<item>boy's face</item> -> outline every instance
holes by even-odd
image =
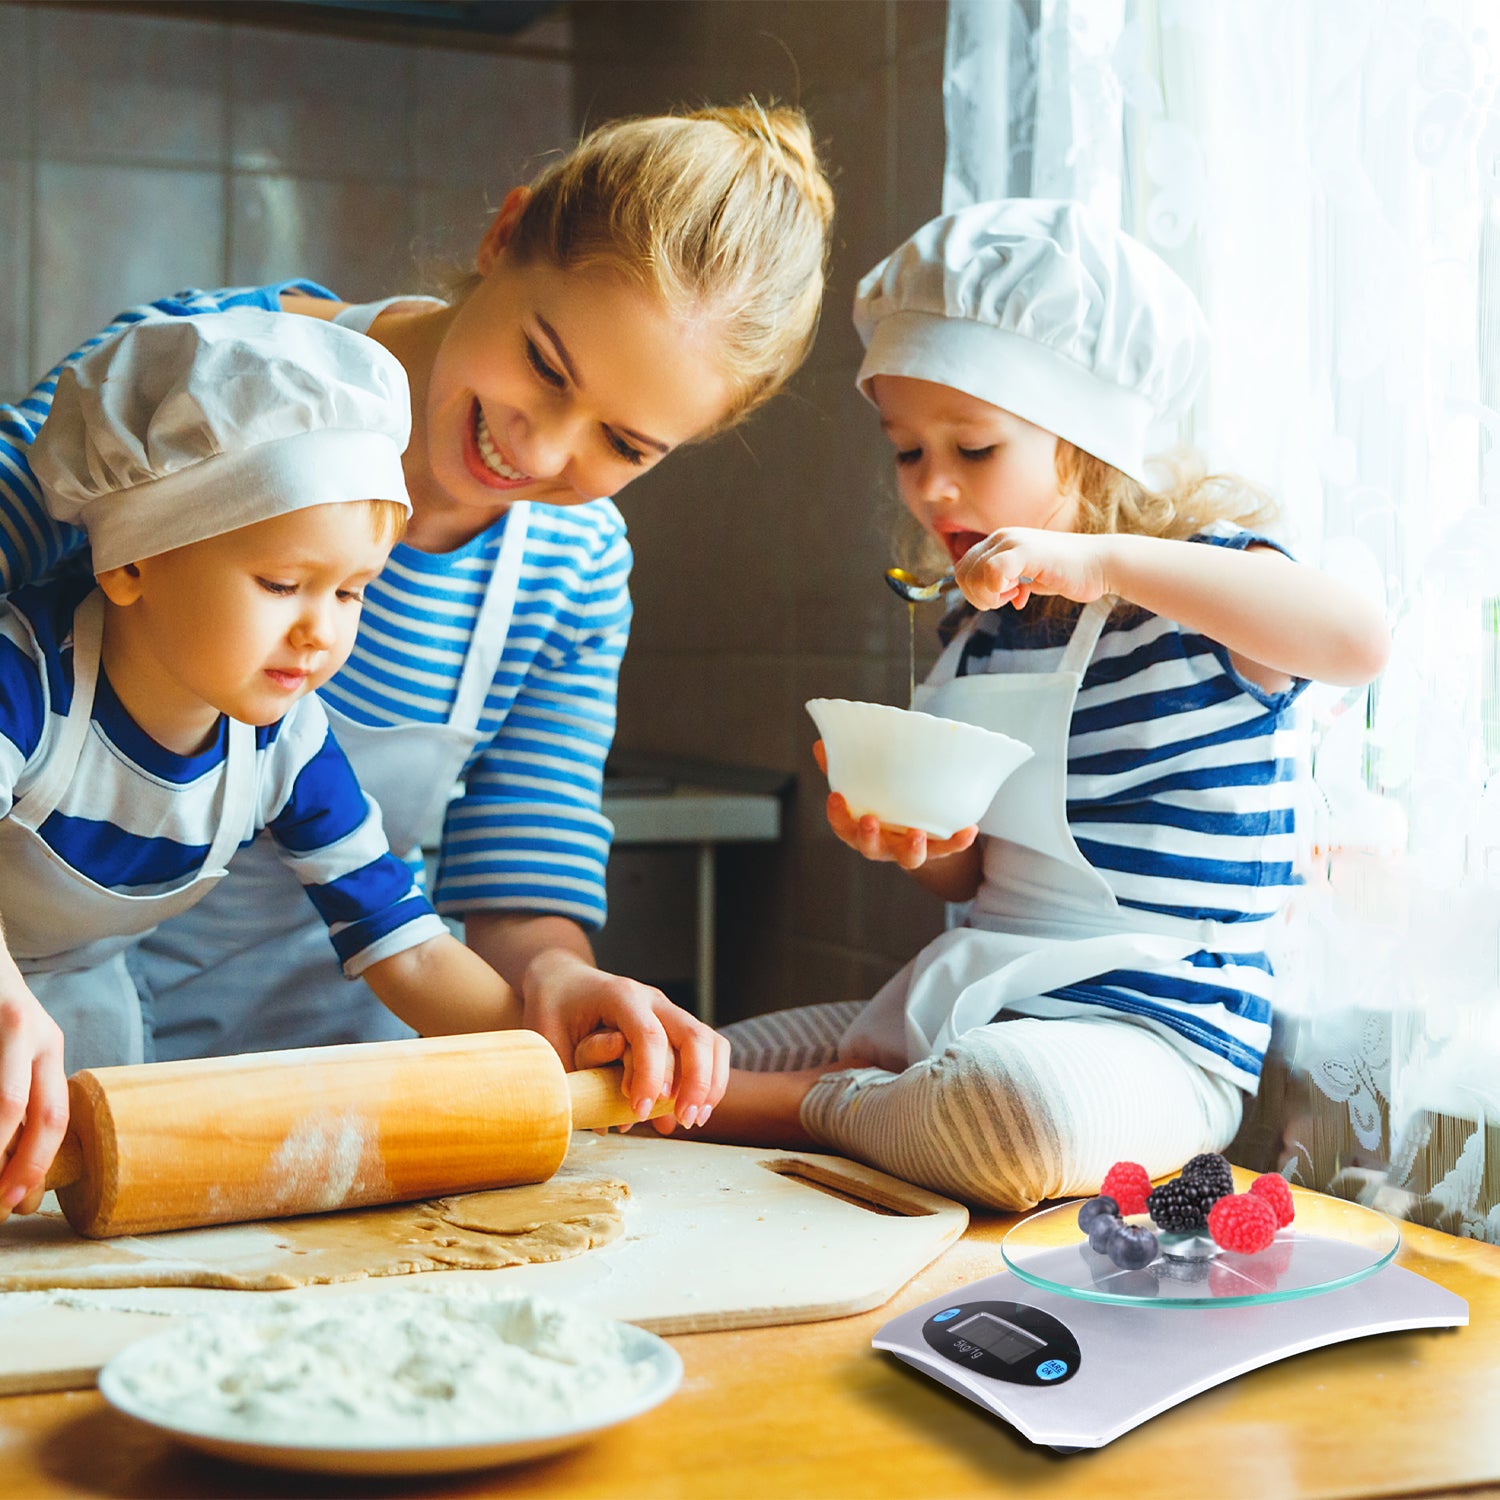
[[[1056,469],[1056,436],[1009,412],[953,388],[911,377],[878,375],[870,382],[883,429],[895,450],[897,479],[903,503],[924,529],[937,538],[954,562],[985,537],[1006,526],[1071,531],[1076,519],[1076,501],[1060,491]]]
[[[106,650],[106,664],[118,692],[126,679],[138,689],[127,705],[136,716],[143,701],[161,713],[161,725],[141,724],[149,732],[190,727],[196,708],[259,726],[281,719],[294,702],[327,681],[347,659],[355,640],[365,587],[385,566],[391,543],[376,538],[371,507],[356,503],[314,506],[159,554],[100,578],[113,601],[126,604],[117,651]]]

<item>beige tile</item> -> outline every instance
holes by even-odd
[[[42,6],[35,11],[36,99],[45,101],[45,123],[39,146],[48,156],[218,166],[224,161],[226,143],[224,94],[227,71],[227,28],[221,24]]]
[[[28,162],[0,158],[0,402],[11,402],[24,395],[42,371],[34,368],[30,350],[30,244],[32,171]]]
[[[415,52],[414,176],[422,186],[482,186],[499,202],[510,187],[529,182],[551,154],[568,149],[574,139],[572,69],[569,63],[487,53],[473,53],[428,47]]]
[[[348,301],[366,300],[407,288],[415,273],[412,251],[413,230],[411,201],[405,189],[371,183],[321,182],[269,176],[237,176],[232,179],[231,226],[231,272],[234,283],[261,283],[300,275],[323,283]]]
[[[43,162],[36,168],[37,260],[33,278],[36,298],[34,364],[49,367],[128,306],[157,298],[189,286],[214,287],[225,284],[223,180],[219,173]]]
[[[360,39],[275,31],[260,27],[236,26],[231,31],[232,159],[236,169],[299,176],[395,182],[409,180],[412,160],[410,130],[413,95],[413,49]]]
[[[14,160],[33,150],[35,122],[33,108],[35,65],[33,17],[38,13],[31,7],[0,6],[0,57],[6,62],[6,86],[0,90],[0,157]]]

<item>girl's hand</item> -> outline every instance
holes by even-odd
[[[955,580],[967,601],[982,612],[1010,605],[1023,608],[1033,594],[1061,595],[1077,603],[1089,603],[1109,592],[1105,563],[1107,538],[1098,535],[1027,528],[1002,528],[971,548],[955,566]]]
[[[538,957],[529,967],[523,989],[523,1025],[544,1035],[568,1067],[599,1066],[624,1058],[624,1088],[639,1117],[644,1119],[658,1099],[674,1097],[674,1119],[687,1128],[704,1122],[722,1096],[728,1080],[730,1043],[651,986],[597,969],[577,955],[554,949]]]
[[[64,1072],[62,1032],[14,971],[7,980],[0,980],[0,1222],[12,1212],[34,1213],[42,1198],[46,1173],[63,1139],[68,1119],[68,1097]]]
[[[960,830],[948,838],[939,838],[924,831],[883,824],[871,813],[855,819],[841,793],[829,793],[826,806],[829,824],[841,841],[868,859],[878,862],[896,862],[903,870],[914,871],[933,860],[970,849],[978,834],[977,824]],[[814,746],[814,755],[825,776],[827,770],[826,749],[819,739]]]

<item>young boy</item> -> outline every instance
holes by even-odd
[[[451,936],[386,842],[377,808],[362,793],[313,691],[343,664],[353,644],[365,585],[379,573],[410,512],[400,463],[411,419],[402,366],[375,341],[325,322],[246,309],[137,325],[65,370],[31,460],[51,514],[88,530],[96,579],[65,579],[20,591],[0,607],[0,1213],[33,1207],[67,1122],[66,1072],[143,1059],[143,1017],[124,953],[147,930],[202,898],[238,848],[266,829],[325,921],[344,974],[361,977],[407,1023],[426,1034],[518,1027],[523,1016],[515,993],[486,963]]]

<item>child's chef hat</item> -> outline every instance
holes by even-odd
[[[1010,199],[981,203],[930,221],[865,276],[857,288],[853,319],[867,350],[857,382],[868,397],[874,375],[906,376],[953,387],[1041,426],[1144,483],[1148,429],[1188,406],[1201,376],[1207,353],[1206,323],[1192,292],[1159,257],[1136,240],[1092,218],[1078,203],[1043,199]]]
[[[51,515],[88,531],[96,573],[296,510],[332,502],[385,498],[411,509],[400,464],[411,424],[409,385],[400,362],[373,339],[321,319],[239,307],[217,313],[137,323],[62,370],[49,415],[30,450],[31,465]]]

